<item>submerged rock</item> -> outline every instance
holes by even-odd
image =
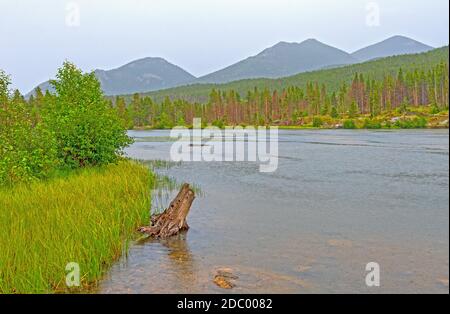
[[[225,289],[231,289],[236,286],[235,285],[232,281],[238,279],[238,276],[237,276],[232,273],[232,269],[228,268],[222,268],[217,270],[216,269],[216,274],[215,274],[213,282],[219,287]]]

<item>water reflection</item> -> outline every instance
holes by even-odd
[[[197,273],[197,266],[193,255],[189,248],[187,240],[188,232],[181,232],[180,234],[166,239],[160,239],[148,238],[138,241],[135,245],[144,246],[163,247],[165,254],[167,257],[167,263],[163,264],[165,269],[161,270],[168,277],[164,279],[179,285],[178,289],[189,289],[190,285],[197,285],[197,280],[199,277]]]

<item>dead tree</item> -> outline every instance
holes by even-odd
[[[147,227],[142,227],[137,230],[141,232],[157,238],[166,238],[174,235],[183,230],[187,230],[189,227],[186,221],[186,219],[193,201],[195,198],[195,193],[186,182],[181,188],[175,199],[171,202],[169,206],[163,213],[154,215],[151,216],[151,225]]]

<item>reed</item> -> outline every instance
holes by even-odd
[[[148,223],[150,212],[151,199],[150,192],[155,180],[152,174],[144,165],[128,161],[121,161],[116,165],[94,168],[88,168],[67,176],[6,189],[0,189],[0,293],[42,293],[67,292],[66,281],[66,265],[71,262],[77,262],[80,267],[81,287],[76,289],[82,291],[94,285],[115,260],[126,251],[129,242],[138,226]]]

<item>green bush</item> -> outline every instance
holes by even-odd
[[[381,123],[378,121],[370,119],[365,119],[364,123],[363,128],[368,129],[381,129],[382,127]]]
[[[439,114],[441,110],[440,109],[436,104],[433,104],[431,107],[430,113],[433,114]]]
[[[313,116],[313,124],[312,122],[313,127],[319,128],[319,127],[323,126],[323,120],[319,117],[315,116],[314,118]]]
[[[331,112],[331,114],[330,114],[332,118],[337,119],[335,118],[339,118],[339,114],[337,109],[336,106],[333,106]]]
[[[58,146],[58,156],[64,165],[74,168],[92,165],[101,165],[116,162],[124,147],[128,146],[132,141],[127,135],[123,122],[119,117],[117,113],[104,98],[99,82],[93,73],[84,74],[71,63],[65,62],[56,75],[57,79],[50,81],[56,91],[55,103],[46,104],[45,122],[55,135]]]
[[[427,120],[423,117],[415,117],[412,119],[408,119],[406,118],[397,120],[394,125],[398,128],[407,129],[421,128],[425,128],[427,125]]]
[[[217,128],[224,129],[225,127],[225,123],[223,119],[220,119],[216,120],[212,122],[212,126],[219,127]]]
[[[346,129],[356,129],[356,125],[354,120],[345,120],[343,124],[343,128]]]

